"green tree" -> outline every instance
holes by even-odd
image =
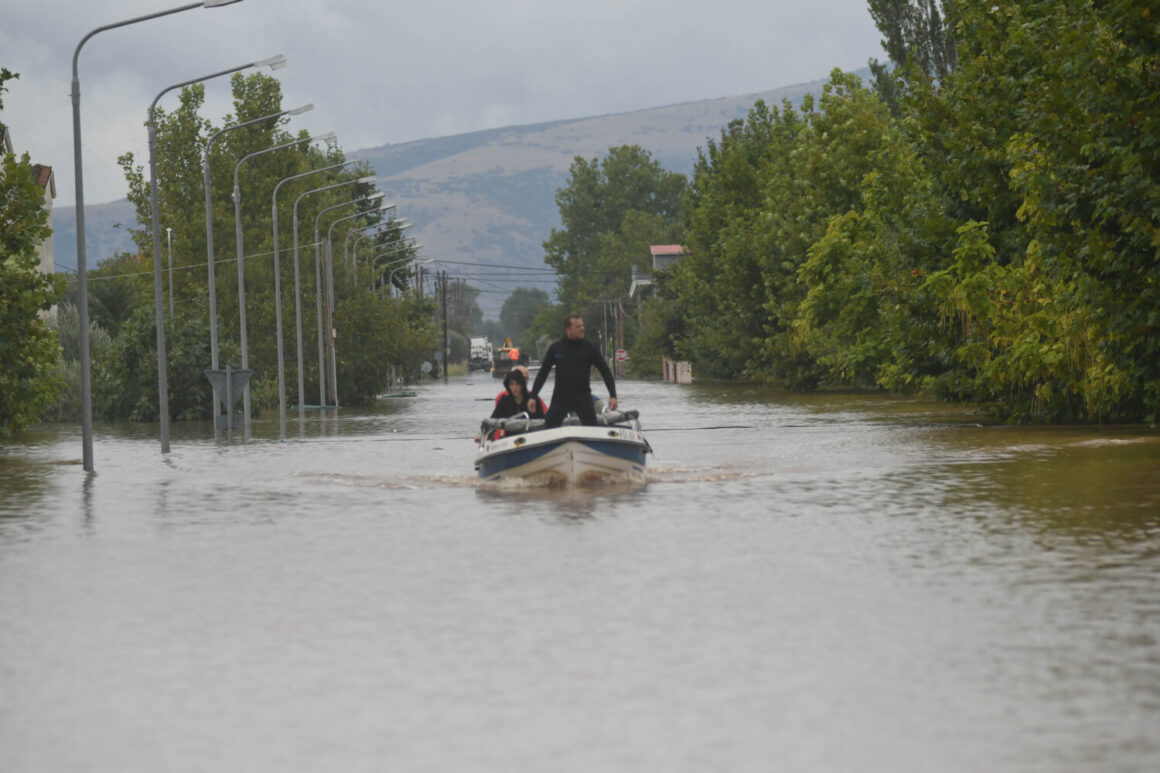
[[[568,184],[555,194],[562,224],[562,229],[554,229],[544,243],[546,263],[556,269],[558,276],[557,296],[563,306],[585,315],[593,334],[601,334],[598,310],[602,299],[621,298],[626,295],[633,266],[648,266],[648,243],[680,242],[683,235],[681,213],[687,181],[683,175],[664,170],[645,149],[635,146],[612,147],[603,159],[574,158]]]
[[[563,336],[563,319],[565,315],[573,312],[565,310],[564,306],[558,304],[541,307],[532,320],[525,334],[525,338],[532,339],[536,358],[541,360],[551,343]]]
[[[141,254],[119,253],[99,262],[97,266],[88,271],[88,294],[90,323],[100,328],[108,334],[115,336],[119,331],[122,322],[128,319],[137,307],[152,304],[151,267]],[[62,301],[77,307],[79,283],[73,277],[67,284]]]
[[[852,167],[838,167],[840,173],[858,181],[849,207],[831,214],[824,233],[810,245],[798,273],[798,284],[806,290],[791,322],[795,343],[815,360],[824,383],[854,386],[879,386],[905,392],[934,387],[929,378],[946,370],[949,334],[940,323],[936,299],[923,285],[929,272],[944,268],[956,225],[945,216],[936,183],[915,151],[908,135],[872,91],[851,88],[843,99],[829,104],[827,119],[842,129],[822,128],[822,134],[837,140],[824,154],[831,159],[849,157],[861,160]]]
[[[891,62],[898,66],[913,62],[927,78],[943,81],[954,69],[957,62],[956,44],[954,30],[958,17],[955,0],[867,0],[871,16],[883,37],[882,45]]]
[[[435,304],[429,299],[411,293],[396,303],[385,303],[368,287],[352,292],[349,299],[336,310],[336,321],[340,337],[348,337],[358,342],[357,346],[339,345],[337,349],[339,398],[344,405],[370,404],[390,383],[391,366],[395,366],[405,378],[418,378],[420,364],[430,358],[433,351],[442,348],[442,331],[434,323]]]
[[[947,163],[942,177],[950,191],[969,191],[958,199],[975,206],[974,229],[964,231],[954,270],[934,278],[949,313],[958,313],[974,335],[957,357],[969,390],[1016,420],[1140,418],[1153,420],[1160,412],[1160,369],[1155,330],[1160,317],[1160,271],[1157,267],[1160,188],[1160,162],[1155,141],[1160,73],[1160,49],[1152,7],[1144,2],[1073,4],[1042,0],[1012,6],[963,5],[963,63],[937,98],[926,99],[942,116],[923,125],[940,146],[972,157],[956,169]],[[987,294],[979,290],[978,277],[993,282]]]
[[[537,313],[543,308],[551,305],[548,294],[541,289],[517,287],[502,305],[499,318],[505,337],[509,337],[517,346],[526,347],[534,345],[534,339],[530,340],[527,334]]]
[[[651,297],[641,302],[639,312],[639,331],[635,337],[626,369],[627,374],[640,378],[659,378],[662,372],[662,358],[667,356],[672,358],[677,350],[680,340],[688,338],[687,320],[678,303],[660,293],[661,297]]]
[[[40,273],[36,247],[51,234],[42,191],[39,186],[28,154],[4,153],[0,163],[0,437],[38,420],[42,412],[55,398],[60,382],[54,375],[59,349],[55,334],[42,315],[59,299],[63,288],[57,277]],[[0,67],[0,116],[3,112],[2,94],[7,90],[5,83],[19,76]]]
[[[314,147],[305,131],[292,136],[283,129],[285,118],[261,122],[222,134],[212,147],[210,208],[214,231],[220,362],[240,366],[240,318],[233,190],[235,172],[240,192],[249,365],[256,372],[251,382],[255,408],[268,408],[278,403],[277,304],[281,304],[286,385],[297,383],[297,311],[302,311],[302,352],[311,356],[318,347],[316,314],[322,258],[333,258],[337,358],[347,385],[356,385],[350,400],[366,400],[364,385],[381,381],[381,368],[402,363],[389,360],[381,364],[363,356],[363,351],[381,352],[379,334],[403,336],[413,324],[406,315],[384,312],[370,316],[395,326],[379,332],[361,324],[368,302],[388,307],[406,303],[388,297],[384,284],[391,269],[401,287],[405,282],[414,249],[395,250],[389,257],[381,254],[387,242],[399,243],[402,230],[363,198],[371,187],[350,182],[370,172],[363,164],[295,178],[305,173],[339,164],[344,159],[340,149]],[[209,414],[209,386],[202,372],[210,363],[208,348],[209,314],[203,176],[204,148],[218,128],[199,114],[204,102],[201,87],[184,88],[175,111],[156,111],[161,227],[173,229],[175,320],[166,315],[170,404],[175,418]],[[147,225],[136,233],[145,271],[137,271],[125,261],[116,293],[108,292],[116,337],[106,364],[106,411],[111,415],[149,418],[156,402],[146,387],[149,352],[155,351],[147,336],[148,319],[128,312],[122,301],[135,296],[138,304],[152,307],[152,238]],[[233,76],[234,112],[224,118],[227,127],[281,111],[281,84],[266,75]],[[144,169],[128,153],[120,159],[141,224],[151,223],[150,192]],[[346,237],[356,228],[378,223],[381,227],[361,244],[356,261],[344,260]],[[319,383],[318,357],[303,356],[303,381],[310,386]],[[272,203],[277,189],[279,255],[274,257]],[[257,153],[279,145],[291,145],[275,152]],[[389,356],[402,356],[402,349],[392,349]],[[314,244],[316,224],[322,244]]]
[[[82,400],[79,334],[80,330],[78,310],[73,303],[62,300],[48,316],[48,321],[56,333],[61,349],[56,368],[56,377],[62,385],[53,402],[47,406],[41,417],[43,421],[54,422],[80,421]],[[110,343],[109,335],[94,320],[90,320],[90,354],[93,362],[101,360]]]

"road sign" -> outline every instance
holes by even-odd
[[[616,360],[619,362],[625,362],[628,358],[628,354],[626,350],[622,349],[618,349],[616,352]]]

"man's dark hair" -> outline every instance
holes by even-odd
[[[582,319],[582,314],[572,313],[565,316],[563,322],[563,326],[565,330],[571,328],[574,319]]]

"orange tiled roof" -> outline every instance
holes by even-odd
[[[38,164],[34,164],[33,169],[36,174],[36,180],[38,185],[43,188],[49,184],[53,171],[51,166]]]

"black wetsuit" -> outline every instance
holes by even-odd
[[[490,418],[510,418],[528,410],[531,399],[526,395],[523,404],[518,404],[510,392],[504,391],[497,396],[495,407]],[[546,413],[542,399],[535,398],[539,407],[538,413],[529,414],[542,419]]]
[[[559,427],[567,411],[575,412],[584,425],[593,425],[597,423],[591,395],[590,380],[591,367],[595,367],[600,373],[608,390],[610,399],[616,397],[615,385],[612,374],[605,360],[596,346],[585,339],[575,340],[565,337],[551,344],[547,351],[531,391],[532,396],[537,396],[546,380],[549,371],[555,366],[555,384],[546,418],[546,428]]]

